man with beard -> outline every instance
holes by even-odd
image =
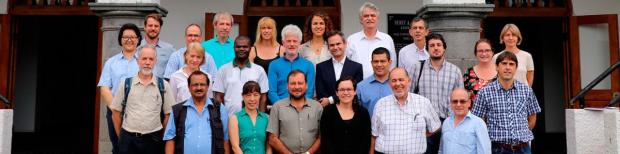
[[[185,66],[185,62],[184,53],[186,52],[187,48],[186,48],[190,43],[195,42],[202,42],[202,35],[201,28],[197,23],[192,23],[186,27],[185,34],[185,39],[186,47],[181,48],[175,52],[171,54],[167,63],[164,75],[164,77],[169,79],[172,75],[174,73]],[[199,68],[204,71],[212,77],[217,73],[217,67],[212,56],[205,52],[204,63]],[[211,78],[211,80],[216,80],[213,78]]]
[[[287,89],[287,75],[293,70],[300,70],[306,77],[308,93],[305,93],[305,97],[312,98],[314,93],[314,88],[315,68],[314,64],[299,55],[299,49],[303,34],[299,27],[295,25],[289,24],[283,28],[281,33],[283,45],[285,48],[285,52],[283,56],[271,62],[268,69],[269,89],[268,95],[269,99],[273,103],[278,102],[278,101],[289,97],[289,92]]]
[[[218,73],[212,90],[215,92],[215,101],[224,103],[227,109],[229,115],[233,115],[242,109],[242,89],[244,84],[248,81],[254,81],[260,84],[261,90],[261,97],[259,107],[260,111],[265,111],[266,107],[266,94],[269,88],[267,75],[261,66],[256,65],[249,60],[249,53],[251,45],[250,39],[246,36],[240,36],[235,39],[234,45],[235,57],[233,61],[222,66]]]
[[[318,151],[320,146],[319,129],[320,120],[323,107],[317,102],[304,96],[306,94],[307,86],[306,77],[302,71],[294,70],[288,74],[288,86],[289,98],[281,100],[271,108],[267,130],[269,143],[277,153],[302,153],[306,154],[315,153]]]
[[[427,36],[428,32],[428,26],[425,20],[421,18],[415,18],[411,20],[410,25],[409,33],[412,38],[414,42],[404,47],[399,51],[398,62],[398,66],[405,68],[410,68],[414,65],[419,61],[428,60],[429,58],[429,52],[425,49],[426,43],[425,37]]]
[[[141,46],[137,49],[147,46],[154,46],[157,52],[157,62],[152,73],[157,77],[165,78],[164,75],[167,63],[170,56],[175,50],[172,45],[166,42],[160,40],[159,36],[161,28],[163,25],[162,15],[154,13],[146,16],[144,20],[144,29],[147,37],[145,37],[141,42]]]
[[[393,94],[380,99],[377,103],[374,109],[374,113],[371,119],[372,136],[370,153],[376,153],[418,154],[423,153],[427,150],[426,137],[439,129],[441,124],[429,100],[422,96],[409,92],[410,83],[411,79],[407,74],[406,70],[401,68],[396,68],[390,72],[389,81]]]
[[[218,69],[222,67],[223,65],[232,61],[235,56],[233,48],[233,41],[230,37],[229,34],[233,25],[234,21],[233,17],[230,13],[226,12],[218,12],[214,17],[213,21],[213,25],[215,30],[216,36],[213,38],[203,42],[202,44],[205,49],[214,59]]]
[[[137,62],[139,66],[139,71],[136,76],[121,81],[120,86],[114,98],[110,107],[114,111],[112,115],[115,131],[119,139],[118,143],[119,153],[155,153],[153,154],[163,153],[164,147],[162,139],[162,132],[168,120],[168,115],[174,102],[173,96],[170,92],[170,87],[168,83],[153,75],[153,67],[157,60],[155,48],[151,46],[141,47]],[[158,88],[163,85],[163,92]],[[129,89],[126,93],[125,89]],[[128,84],[124,83],[131,82]]]

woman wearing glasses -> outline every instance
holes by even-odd
[[[481,90],[485,86],[492,81],[496,79],[497,75],[497,71],[495,68],[495,63],[492,61],[493,57],[493,51],[491,47],[491,44],[489,40],[483,38],[479,40],[475,43],[474,54],[478,62],[475,66],[468,68],[463,76],[464,82],[464,87],[470,94],[470,100],[474,101],[479,90]]]

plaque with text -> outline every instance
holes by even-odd
[[[410,21],[417,16],[414,14],[387,14],[388,18],[388,35],[390,35],[394,41],[395,48],[397,53],[401,50],[400,49],[407,45],[412,43],[413,41],[410,35],[409,36]]]

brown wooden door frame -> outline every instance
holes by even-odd
[[[214,36],[214,25],[213,23],[214,17],[216,13],[205,13],[205,32],[204,37],[205,41],[213,38]],[[232,15],[233,17],[234,24],[238,24],[239,26],[239,35],[242,35],[247,36],[248,34],[247,23],[247,19],[245,15]]]
[[[14,105],[13,98],[14,87],[15,59],[14,53],[11,47],[11,42],[12,38],[11,37],[11,16],[8,14],[2,14],[0,17],[0,39],[0,56],[0,94],[7,98],[11,104],[10,106],[5,106],[5,102],[0,101],[0,109],[8,108],[12,108]]]
[[[608,15],[599,15],[577,16],[571,16],[569,25],[570,31],[570,54],[569,59],[570,64],[569,69],[570,74],[569,75],[570,93],[572,97],[576,96],[578,92],[582,89],[581,84],[581,75],[579,41],[579,25],[588,24],[608,24],[610,59],[610,66],[620,59],[619,55],[618,32],[618,16],[615,14],[610,14]],[[592,90],[586,94],[584,98],[586,107],[601,107],[606,106],[608,102],[612,99],[612,93],[620,91],[620,70],[615,70],[611,75],[611,89],[601,90]],[[575,106],[567,106],[567,108],[578,108],[582,102],[576,102]]]

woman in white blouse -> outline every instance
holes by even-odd
[[[333,25],[330,18],[326,13],[322,12],[314,12],[308,17],[304,27],[304,35],[303,33],[305,43],[301,45],[300,51],[300,55],[310,61],[315,65],[331,58],[331,55],[327,47],[327,43],[324,37],[325,33],[333,30]]]
[[[205,51],[201,44],[197,42],[191,42],[187,47],[187,51],[183,54],[185,61],[184,60],[185,66],[180,69],[171,75],[170,80],[171,89],[172,93],[175,98],[175,102],[180,103],[192,97],[189,91],[188,86],[187,80],[190,74],[195,71],[201,71],[207,74],[209,83],[212,83],[213,79],[211,75],[207,73],[203,70],[200,70],[200,65],[204,64]],[[209,88],[208,97],[212,98],[212,93]]]

